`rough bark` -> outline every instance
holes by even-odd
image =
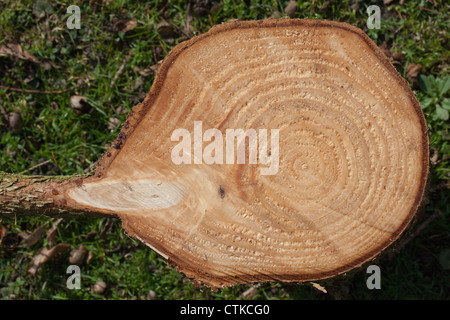
[[[60,195],[60,191],[66,187],[74,184],[84,177],[80,176],[29,176],[25,175],[0,172],[0,217],[12,219],[19,216],[37,216],[41,215],[48,216],[61,216],[65,217],[84,216],[88,215],[92,216],[100,214],[87,210],[76,210],[67,208],[65,199]]]

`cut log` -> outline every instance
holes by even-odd
[[[162,62],[147,98],[133,109],[114,144],[101,159],[94,174],[84,178],[39,182],[39,187],[13,188],[25,181],[21,178],[13,181],[4,174],[0,192],[0,211],[13,213],[31,207],[42,213],[61,214],[68,212],[105,214],[119,217],[126,232],[155,250],[195,282],[218,288],[241,283],[269,281],[312,281],[342,274],[372,259],[396,240],[412,220],[422,200],[428,172],[428,140],[426,123],[418,102],[407,84],[380,50],[361,30],[344,23],[322,21],[282,19],[245,22],[232,22],[213,27],[209,32],[177,45]],[[40,202],[39,208],[26,201],[27,192],[32,194],[31,203]],[[234,140],[231,129],[242,129]]]

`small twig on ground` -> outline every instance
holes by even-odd
[[[113,88],[115,83],[120,75],[121,75],[123,71],[125,66],[131,58],[132,52],[130,52],[125,58],[114,76],[113,79],[110,84],[110,88]]]
[[[209,21],[213,27],[215,25],[210,14],[208,14],[208,17]]]
[[[41,290],[39,294],[38,299],[41,299],[41,297],[45,289],[47,282],[48,281],[44,281],[43,285],[42,286]]]
[[[248,299],[252,299],[255,294],[257,293],[257,289],[259,288],[261,284],[257,284],[250,287],[250,288],[245,291],[239,296],[237,300],[241,300],[245,298]]]
[[[0,89],[3,89],[11,91],[20,92],[30,93],[47,94],[60,94],[68,91],[72,89],[70,88],[62,90],[51,91],[41,90],[27,89],[23,89],[11,87],[0,85]]]
[[[33,170],[47,164],[51,162],[51,160],[47,160],[45,161],[40,163],[25,170],[19,173],[19,174],[23,174],[25,173]]]
[[[120,241],[116,246],[116,247],[110,250],[105,251],[106,254],[110,254],[115,253],[120,251],[121,247]]]
[[[442,15],[442,13],[435,10],[430,9],[422,6],[418,6],[418,8],[432,13]]]
[[[91,164],[85,169],[84,170],[85,173],[89,173],[91,170],[91,169],[95,167],[98,161],[96,161]]]
[[[435,210],[435,212],[419,226],[417,228],[407,239],[400,244],[398,249],[401,249],[405,247],[407,243],[408,243],[420,234],[422,231],[424,229],[434,220],[439,217],[443,215],[442,214],[440,210]]]
[[[193,36],[189,34],[184,31],[183,28],[180,27],[171,21],[170,20],[166,20],[169,24],[175,28],[185,36],[189,39]]]
[[[442,216],[442,214],[440,210],[435,210],[434,214],[429,217],[419,226],[417,228],[414,232],[410,234],[408,238],[407,238],[403,241],[395,248],[395,252],[397,252],[404,248],[407,244],[421,233],[432,221],[441,216]],[[389,256],[389,260],[393,258],[394,254],[393,250]]]
[[[439,163],[450,159],[450,156],[446,156],[441,159],[438,159],[435,164],[439,164]]]
[[[186,32],[186,33],[190,35],[189,38],[192,37],[190,30],[191,29],[190,22],[193,20],[191,10],[191,4],[192,3],[188,2],[186,13],[185,25],[184,29]]]
[[[58,168],[59,170],[59,166],[57,162],[56,158],[52,150],[51,153],[51,154],[55,164]]]

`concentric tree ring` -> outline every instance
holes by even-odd
[[[345,272],[371,259],[395,241],[411,221],[422,199],[428,171],[428,140],[425,120],[417,101],[407,84],[376,45],[359,29],[343,23],[306,20],[266,20],[247,22],[232,22],[214,27],[209,32],[176,46],[163,61],[151,90],[144,102],[135,107],[122,132],[127,137],[119,149],[110,148],[111,157],[102,157],[96,176],[85,181],[82,187],[68,188],[65,193],[69,206],[119,215],[129,235],[143,241],[169,260],[190,278],[214,287],[257,281],[302,281],[326,278]],[[194,122],[202,122],[202,131],[217,129],[225,135],[227,129],[279,130],[279,162],[276,174],[262,175],[261,153],[256,164],[174,164],[170,155],[176,144],[171,138],[175,129],[185,128],[194,136]]]

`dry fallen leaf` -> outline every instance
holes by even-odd
[[[123,105],[119,105],[115,110],[116,114],[119,115],[127,113],[128,111]]]
[[[393,51],[392,56],[394,60],[394,61],[398,61],[399,63],[403,64],[405,60],[404,54],[401,52],[394,52]]]
[[[389,50],[388,45],[386,41],[384,41],[380,46],[381,51],[385,54],[387,58],[391,58],[393,55],[391,51]]]
[[[107,286],[105,282],[103,281],[97,281],[94,285],[93,291],[98,294],[103,294],[106,289]]]
[[[8,124],[9,128],[13,134],[17,134],[21,132],[22,128],[22,117],[20,113],[16,112],[10,112],[8,116]]]
[[[63,218],[60,218],[54,222],[52,226],[48,231],[46,236],[47,242],[50,247],[53,247],[55,244],[55,238],[58,224],[63,221]]]
[[[118,20],[114,25],[114,26],[117,31],[118,32],[122,32],[124,33],[133,30],[137,25],[137,20],[135,19],[125,19],[121,20]]]
[[[384,41],[380,46],[380,48],[386,56],[387,58],[391,60],[391,62],[395,65],[399,65],[401,66],[404,62],[404,54],[400,52],[392,52],[388,47],[388,45],[386,41]]]
[[[87,249],[84,245],[80,245],[78,248],[74,249],[70,252],[69,263],[73,265],[78,265],[78,266],[83,264],[88,254],[88,250]]]
[[[111,231],[113,227],[115,219],[113,218],[107,218],[105,222],[105,224],[101,232],[100,231],[99,237],[102,239],[106,239],[107,233],[108,235]]]
[[[74,112],[80,115],[89,113],[93,110],[86,97],[82,96],[76,96],[76,95],[70,97],[70,105]]]
[[[161,37],[166,39],[175,37],[177,35],[172,25],[168,22],[164,20],[163,20],[156,26],[157,30],[157,31]]]
[[[290,18],[294,18],[297,11],[298,10],[297,1],[293,0],[291,0],[285,8],[284,10],[286,15],[290,17]]]
[[[120,123],[120,120],[114,117],[111,117],[108,122],[108,126],[107,126],[110,131],[114,131]]]
[[[134,89],[135,91],[144,85],[145,82],[143,78],[142,77],[138,77],[135,82]]]
[[[406,76],[407,80],[413,84],[416,84],[418,79],[418,76],[422,68],[422,66],[421,64],[409,63],[406,69]]]
[[[138,67],[134,67],[133,70],[140,74],[140,75],[144,77],[148,77],[148,76],[156,74],[156,71],[158,71],[158,64],[154,64],[147,68],[143,69],[142,69]]]
[[[91,241],[97,233],[95,230],[90,231],[87,235],[85,235],[84,239],[87,241]]]
[[[430,161],[433,165],[437,164],[438,159],[439,157],[438,150],[436,148],[432,147],[430,147]]]
[[[49,70],[54,66],[52,65],[51,61],[42,61],[40,64],[40,65],[43,69],[48,71]]]
[[[153,53],[153,58],[156,63],[158,63],[163,58],[164,54],[165,54],[163,49],[159,46],[157,47],[155,47],[152,49]]]
[[[150,70],[154,73],[152,74],[156,74],[158,70],[159,66],[158,62],[157,64],[152,65],[150,66]]]
[[[90,263],[92,260],[94,256],[92,252],[90,251],[89,250],[88,255],[86,260],[86,264],[90,264]]]
[[[157,300],[158,298],[156,292],[152,290],[150,290],[147,296],[147,300]]]
[[[58,110],[59,108],[59,106],[57,102],[53,101],[50,103],[50,107],[51,106],[53,110]]]
[[[47,227],[47,222],[40,226],[31,233],[30,234],[24,233],[20,233],[19,236],[23,239],[25,244],[27,247],[31,247],[37,243],[42,237]]]
[[[21,44],[12,43],[8,43],[10,44],[2,45],[0,48],[0,55],[7,55],[14,56],[20,59],[30,61],[37,63],[39,63],[39,61],[33,55],[26,51],[23,51],[21,46],[19,45]]]
[[[270,18],[277,19],[281,18],[282,16],[282,14],[277,10],[275,10],[270,17]]]
[[[260,284],[258,284],[251,286],[251,287],[242,293],[240,297],[238,297],[238,301],[239,300],[245,299],[250,300],[258,293],[258,289],[260,286]]]
[[[57,256],[67,251],[70,247],[70,245],[65,243],[61,243],[59,244],[58,244],[54,247],[50,249],[43,247],[41,248],[33,258],[31,265],[31,266],[28,271],[30,274],[34,276],[39,268],[41,266],[50,260],[55,258]]]

